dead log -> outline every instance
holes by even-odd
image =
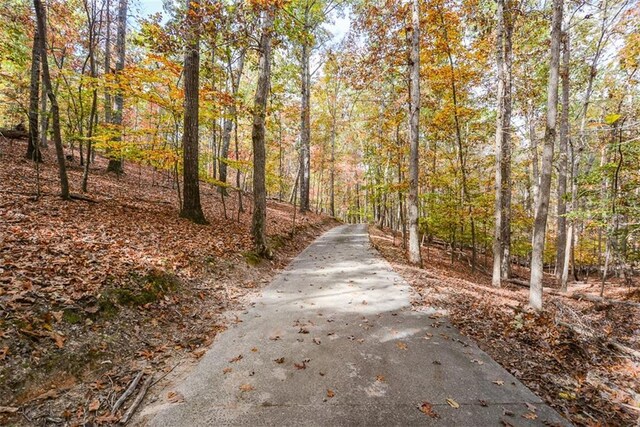
[[[18,129],[0,129],[0,136],[2,136],[8,139],[23,139],[28,137],[28,133],[26,130]]]

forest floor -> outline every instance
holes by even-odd
[[[88,199],[65,202],[58,197],[59,188],[53,148],[44,151],[45,163],[40,166],[41,197],[36,201],[36,171],[33,163],[25,159],[26,142],[2,140],[0,148],[0,425],[108,424],[120,420],[137,393],[137,389],[113,415],[111,409],[140,371],[155,377],[153,385],[201,357],[216,335],[238,319],[234,313],[245,308],[249,299],[311,241],[337,223],[324,215],[297,215],[294,231],[292,205],[269,200],[267,232],[276,255],[272,261],[259,260],[250,252],[251,195],[243,195],[245,211],[238,214],[238,199],[235,191],[222,204],[219,192],[207,185],[201,187],[204,213],[211,224],[198,226],[178,217],[177,194],[166,174],[128,162],[123,175],[106,174],[106,159],[97,158],[90,171]],[[72,192],[78,195],[82,171],[76,157],[68,169]]]
[[[438,247],[423,248],[424,269],[410,266],[401,245],[401,238],[370,226],[371,242],[392,265],[394,269],[410,283],[418,294],[413,303],[417,310],[427,306],[448,310],[450,321],[464,334],[474,339],[483,350],[564,416],[579,425],[637,425],[640,421],[640,300],[640,289],[637,283],[631,287],[608,282],[603,296],[609,301],[590,301],[585,299],[599,296],[600,282],[592,279],[589,283],[570,284],[567,295],[558,294],[553,276],[545,276],[544,312],[540,315],[527,311],[528,288],[507,284],[494,289],[489,273],[472,270],[467,259],[451,259],[451,252]],[[524,280],[528,279],[528,270],[515,266],[514,274]]]

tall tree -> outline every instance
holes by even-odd
[[[265,137],[265,124],[267,103],[271,76],[271,46],[272,34],[275,16],[275,6],[268,6],[262,14],[261,35],[259,45],[259,74],[254,99],[252,131],[253,161],[253,179],[254,205],[252,221],[252,235],[254,243],[255,251],[259,256],[270,257],[271,252],[267,245],[266,236],[266,160]]]
[[[205,224],[206,220],[203,213],[200,200],[199,181],[199,80],[200,11],[199,0],[186,0],[187,6],[186,17],[187,41],[184,63],[184,107],[183,148],[183,167],[184,171],[183,190],[183,205],[180,213],[181,217],[189,219],[196,223]]]
[[[117,22],[116,45],[116,62],[115,71],[116,79],[120,78],[125,65],[126,47],[126,36],[128,0],[120,0],[119,5]],[[123,119],[124,99],[122,90],[120,88],[116,91],[115,98],[115,110],[111,112],[111,123],[119,128],[119,135],[118,140],[121,140]],[[119,153],[114,155],[109,161],[107,171],[112,172],[121,173],[123,169],[122,159]]]
[[[410,59],[409,63],[410,83],[410,115],[409,119],[410,123],[410,152],[409,175],[409,195],[408,199],[409,227],[409,261],[415,265],[421,265],[422,261],[421,258],[418,217],[419,219],[418,200],[419,170],[419,126],[420,104],[420,21],[419,0],[412,0],[412,18],[410,42]]]
[[[234,124],[237,118],[237,111],[236,100],[244,67],[246,51],[246,47],[244,46],[239,49],[236,68],[234,70],[233,66],[232,55],[229,48],[227,52],[227,66],[232,93],[234,100],[225,109],[225,115],[223,128],[221,152],[220,156],[221,158],[219,169],[219,180],[225,183],[227,182],[227,162],[232,132],[234,128]],[[225,191],[223,186],[220,191]]]
[[[554,148],[556,134],[560,52],[562,32],[563,0],[553,0],[553,14],[551,28],[550,60],[547,93],[546,122],[543,153],[542,158],[539,194],[535,209],[535,215],[533,235],[533,243],[531,263],[530,291],[529,304],[535,310],[542,310],[544,248],[549,204]]]
[[[37,162],[42,161],[41,151],[39,147],[38,128],[38,109],[40,85],[40,71],[41,65],[40,56],[40,37],[37,26],[34,30],[34,38],[32,50],[32,58],[30,78],[30,86],[29,109],[28,113],[29,121],[29,129],[28,146],[26,156],[27,158]]]
[[[556,279],[562,285],[562,275],[564,268],[566,246],[567,238],[566,203],[567,181],[568,153],[569,117],[570,88],[569,85],[569,64],[570,58],[568,24],[567,29],[562,33],[562,39],[561,98],[561,104],[562,108],[561,113],[558,140],[558,148],[559,152],[558,161],[557,209],[557,225],[556,250]]]
[[[64,150],[62,142],[59,107],[53,87],[49,69],[46,47],[46,25],[45,10],[41,0],[34,0],[34,5],[36,13],[38,41],[40,46],[40,56],[42,67],[42,76],[43,84],[46,89],[48,97],[51,103],[51,107],[53,124],[53,135],[57,158],[61,191],[61,197],[67,201],[70,197],[68,179],[66,169]]]
[[[501,280],[510,277],[510,249],[511,185],[510,181],[511,159],[511,104],[512,24],[511,14],[507,7],[505,0],[498,0],[497,11],[496,42],[496,56],[498,83],[497,88],[497,110],[495,144],[496,169],[495,184],[495,222],[493,252],[493,265],[492,284],[500,287]]]

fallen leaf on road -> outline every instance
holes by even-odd
[[[385,382],[385,380],[384,376],[380,375],[377,375],[376,377],[376,381],[381,382]]]
[[[274,335],[276,336],[269,337],[270,340],[275,341],[280,340],[280,336],[278,335]]]
[[[231,372],[232,370],[232,368],[228,367],[223,369],[223,374],[226,374]]]
[[[327,389],[327,397],[329,398],[333,398],[335,395],[334,391],[330,390],[332,389]]]
[[[492,382],[495,384],[500,386],[503,385],[504,385],[504,381],[502,380],[497,380]]]
[[[201,348],[195,350],[191,353],[197,358],[198,358],[202,357],[205,354],[206,350],[207,349]]]
[[[433,418],[437,418],[439,417],[437,413],[434,410],[432,406],[429,402],[425,401],[424,401],[419,408],[420,411],[425,414]]]
[[[536,414],[532,412],[529,412],[521,416],[526,419],[533,420],[537,419],[537,415]]]
[[[275,362],[279,364],[280,364],[284,363],[285,359],[284,357],[279,357],[281,358],[274,359]]]
[[[296,368],[300,370],[306,369],[306,362],[304,361],[303,360],[302,364],[294,363],[295,368]]]
[[[407,350],[408,347],[406,343],[402,342],[397,342],[396,345],[399,349],[403,350]]]
[[[308,334],[309,332],[310,331],[305,328],[300,328],[298,332],[298,333],[303,334]]]
[[[446,401],[448,405],[455,409],[458,409],[460,406],[456,401],[451,398],[447,398]]]
[[[537,410],[536,406],[533,405],[527,402],[525,402],[526,407],[527,405],[528,410],[532,412],[536,412]]]
[[[244,357],[241,355],[239,355],[235,357],[230,360],[229,359],[229,363],[234,363],[239,361]]]
[[[254,347],[254,348],[251,349],[251,352],[258,352],[258,349]]]
[[[170,391],[167,396],[169,402],[172,403],[179,403],[184,402],[184,397],[181,393],[174,391]]]
[[[250,384],[244,384],[240,386],[240,390],[244,392],[246,392],[250,391],[255,390],[255,387]]]
[[[313,342],[318,345],[322,344],[321,343],[321,341],[317,338],[313,338]]]

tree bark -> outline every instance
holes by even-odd
[[[504,15],[504,60],[503,64],[504,84],[504,106],[502,141],[502,172],[501,176],[502,182],[501,189],[503,193],[501,200],[503,205],[501,212],[502,216],[501,227],[502,241],[501,275],[502,279],[509,279],[511,275],[511,256],[510,252],[511,238],[511,141],[512,89],[512,45],[513,15],[511,10],[512,4],[507,0],[505,4]]]
[[[547,114],[541,170],[540,188],[536,208],[534,224],[529,303],[532,308],[538,311],[542,310],[542,286],[545,238],[550,194],[553,156],[556,132],[558,93],[560,48],[561,40],[561,30],[563,11],[563,0],[553,0],[553,13],[551,35],[550,64],[547,93]]]
[[[117,57],[115,70],[116,78],[119,78],[124,68],[125,63],[126,45],[126,30],[127,8],[127,0],[120,0],[119,7],[116,40],[116,51]],[[122,130],[124,100],[122,90],[118,89],[115,95],[115,109],[112,113],[112,124],[119,127],[119,136],[116,140],[121,140]],[[123,173],[123,167],[122,159],[119,153],[114,157],[110,158],[107,169],[108,172]]]
[[[186,0],[187,4],[186,20],[187,38],[187,43],[184,62],[184,122],[182,143],[183,147],[183,203],[180,217],[185,218],[199,224],[207,224],[201,207],[199,187],[199,79],[200,9],[199,0]]]
[[[37,28],[34,31],[34,38],[32,50],[32,58],[30,78],[30,98],[28,115],[29,121],[29,128],[28,145],[26,154],[26,158],[30,159],[36,162],[42,162],[41,150],[39,149],[38,126],[38,108],[40,87],[40,70],[41,66],[40,43],[40,35]]]
[[[497,111],[496,126],[495,149],[495,222],[493,246],[493,262],[492,285],[496,287],[501,286],[503,257],[504,235],[502,230],[505,225],[503,211],[504,205],[503,196],[504,192],[503,187],[504,179],[503,174],[504,170],[503,165],[505,161],[504,157],[505,121],[505,85],[504,62],[504,40],[505,22],[504,13],[505,5],[504,0],[498,0],[497,7],[496,48],[497,78],[498,76],[497,89]]]
[[[97,88],[94,84],[92,91],[92,99],[87,134],[87,149],[81,186],[82,192],[87,192],[88,177],[91,160],[93,134],[97,117],[97,111],[98,95]],[[95,56],[96,42],[97,37],[96,28],[97,13],[95,0],[90,7],[87,0],[84,0],[84,6],[88,21],[89,39],[89,54],[90,74],[93,79],[97,78],[97,73]]]
[[[59,108],[55,94],[53,90],[49,68],[46,47],[46,27],[45,10],[41,0],[34,0],[34,4],[37,20],[37,30],[39,34],[40,54],[42,65],[42,71],[43,85],[45,86],[51,105],[53,125],[53,134],[58,164],[61,192],[61,197],[65,200],[70,200],[69,187],[66,169],[64,150],[62,143],[60,124]]]
[[[410,74],[410,147],[409,180],[408,214],[409,224],[409,263],[421,266],[422,262],[420,250],[418,200],[419,170],[419,126],[420,104],[420,27],[419,0],[412,0],[412,18],[410,60],[409,64]]]
[[[105,51],[105,55],[104,70],[106,76],[111,72],[110,68],[111,60],[111,0],[106,0],[106,20]],[[109,90],[105,90],[104,95],[104,107],[105,123],[111,123],[112,118],[111,115],[112,104],[111,95]]]
[[[569,34],[567,29],[562,35],[562,64],[561,77],[562,93],[561,102],[562,108],[560,120],[558,144],[559,151],[558,166],[557,211],[557,222],[556,257],[556,279],[562,285],[562,276],[564,267],[567,236],[566,207],[567,177],[568,154],[569,112],[569,62],[570,58],[569,43]]]
[[[310,63],[310,47],[305,35],[305,39],[302,44],[301,63],[301,113],[300,148],[300,168],[301,172],[300,181],[300,212],[305,212],[309,210],[310,204],[310,106]],[[305,32],[308,30],[306,23],[308,17],[308,9],[305,15]]]
[[[261,37],[259,47],[259,75],[254,100],[252,134],[253,155],[254,155],[253,175],[254,207],[252,219],[252,234],[255,251],[258,255],[268,258],[272,255],[266,241],[266,168],[265,131],[265,121],[271,74],[271,40],[275,14],[275,10],[271,7],[263,12]]]
[[[231,55],[228,56],[228,70],[230,77],[234,102],[228,106],[226,108],[223,130],[221,152],[221,160],[219,166],[219,181],[226,183],[227,181],[227,173],[228,167],[227,162],[231,138],[237,112],[237,108],[235,103],[235,99],[237,95],[241,77],[243,72],[246,49],[243,47],[239,55],[238,62],[235,72],[232,70]],[[222,187],[220,191],[224,191]]]

